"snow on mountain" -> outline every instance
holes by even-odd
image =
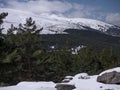
[[[102,32],[106,32],[109,28],[112,28],[116,26],[109,24],[96,20],[89,19],[83,18],[68,18],[60,16],[58,16],[54,14],[48,14],[44,13],[43,15],[43,13],[38,15],[39,14],[33,14],[35,13],[24,11],[23,9],[23,11],[12,9],[4,8],[0,8],[0,13],[3,12],[8,12],[8,15],[4,21],[4,27],[8,27],[6,29],[10,27],[11,24],[14,24],[16,26],[20,23],[25,23],[25,19],[29,17],[32,17],[36,22],[38,27],[43,27],[43,31],[40,33],[44,34],[48,34],[65,33],[64,30],[67,29],[81,29],[86,30],[86,27],[92,28],[93,29],[98,30]],[[6,31],[7,30],[4,30],[4,34]]]

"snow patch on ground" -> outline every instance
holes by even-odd
[[[0,87],[0,90],[57,90],[54,88],[56,84],[52,82],[21,82],[19,83],[15,86],[5,87]]]
[[[97,79],[98,75],[90,76],[86,73],[79,73],[72,77],[73,76],[68,76],[65,78],[73,78],[73,79],[69,81],[71,82],[65,83],[60,83],[62,84],[66,84],[75,85],[76,89],[73,90],[120,90],[120,85],[112,84],[104,84],[97,82]],[[53,82],[21,82],[15,86],[4,87],[0,87],[0,90],[56,90],[56,87],[55,89],[56,84]],[[115,71],[120,72],[120,67],[115,68],[111,69],[110,69],[103,72],[100,74],[107,72]]]
[[[56,84],[52,82],[21,82],[16,85],[17,86],[24,86],[27,87],[25,86],[30,87],[36,86],[37,88],[37,86],[42,87],[55,87]]]

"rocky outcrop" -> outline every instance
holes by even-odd
[[[56,90],[71,90],[75,89],[75,86],[73,85],[68,84],[64,84],[60,83],[61,84],[58,84],[54,87],[58,89]]]
[[[111,72],[105,73],[97,77],[97,81],[102,83],[109,84],[120,84],[120,72],[112,71],[114,72]]]

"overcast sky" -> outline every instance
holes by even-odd
[[[0,0],[0,7],[3,8],[10,8],[22,10],[29,11],[37,14],[44,13],[54,13],[60,15],[62,15],[68,17],[77,17],[88,18],[101,20],[112,24],[119,25],[120,27],[120,0]]]

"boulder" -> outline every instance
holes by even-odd
[[[60,83],[61,84],[58,84],[54,87],[58,89],[56,90],[71,90],[75,89],[75,86],[73,85],[68,84],[64,84]]]
[[[109,84],[120,84],[120,72],[112,71],[114,72],[108,72],[101,75],[97,77],[97,81],[102,83]]]

